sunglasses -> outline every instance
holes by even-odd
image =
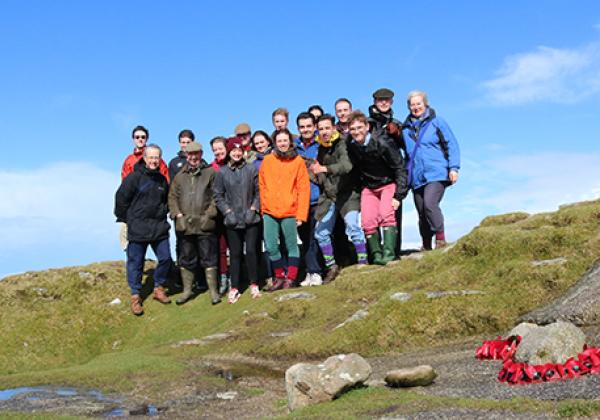
[[[251,134],[250,132],[246,132],[244,133],[239,133],[238,136],[241,137],[250,136]]]
[[[146,139],[146,136],[144,135],[138,135],[134,136],[134,139]]]

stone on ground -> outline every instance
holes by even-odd
[[[292,410],[306,406],[332,400],[348,390],[367,381],[371,373],[371,367],[366,360],[359,355],[354,353],[346,355],[342,354],[330,357],[324,363],[316,365],[305,363],[301,363],[294,365],[287,370],[285,376],[288,399],[288,408]]]
[[[576,357],[583,349],[585,342],[585,334],[573,324],[564,322],[559,322],[542,327],[531,329],[529,333],[524,336],[515,353],[515,361],[534,365],[550,363],[564,363],[571,357]]]
[[[426,386],[431,384],[437,376],[437,374],[431,365],[422,365],[412,368],[406,368],[389,371],[386,375],[385,380],[388,386],[395,387],[407,387]]]

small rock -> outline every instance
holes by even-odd
[[[250,315],[250,311],[246,310],[244,310],[242,314],[246,316],[249,316]]]
[[[557,322],[552,324],[534,329],[524,336],[515,353],[515,361],[534,365],[550,363],[564,363],[571,357],[576,358],[578,354],[582,351],[585,343],[585,335],[582,330],[570,323],[566,322]]]
[[[385,381],[388,386],[395,387],[405,387],[426,386],[431,384],[437,376],[437,374],[431,366],[427,365],[422,365],[412,368],[407,368],[394,370],[390,371],[386,374]]]
[[[203,340],[194,338],[194,339],[180,341],[172,345],[170,347],[177,348],[184,346],[200,345],[204,345],[205,343]]]
[[[371,379],[365,382],[365,384],[369,387],[382,387],[386,386],[386,382],[382,379]]]
[[[293,292],[295,293],[291,293],[285,294],[280,296],[275,299],[276,302],[281,302],[293,299],[303,299],[307,300],[314,299],[315,295],[305,292]]]
[[[281,332],[274,332],[269,335],[272,337],[284,337],[292,335],[292,333],[291,332],[283,331]]]
[[[329,357],[324,363],[316,365],[304,363],[295,364],[287,370],[285,375],[289,409],[294,410],[309,405],[332,400],[351,388],[364,383],[369,377],[371,373],[371,367],[366,360],[357,354],[349,354]]]
[[[342,323],[338,325],[334,328],[334,330],[342,327],[352,322],[364,319],[365,318],[370,314],[367,310],[361,309],[356,312]]]
[[[227,339],[232,337],[232,333],[217,333],[212,335],[206,336],[202,338],[202,341],[218,341]]]
[[[434,299],[449,296],[461,296],[476,295],[480,295],[485,294],[485,292],[476,290],[460,290],[458,291],[443,291],[427,292],[426,297],[430,299]]]
[[[80,279],[84,280],[88,280],[93,279],[94,276],[91,273],[83,271],[78,273]]]
[[[535,267],[545,266],[556,265],[561,265],[567,263],[567,259],[563,257],[558,258],[546,260],[539,260],[533,261],[532,260],[531,265]]]
[[[393,300],[401,302],[405,302],[411,299],[411,294],[402,292],[398,292],[393,294],[390,297],[391,300]]]
[[[110,306],[119,305],[123,302],[118,298],[116,298],[112,300],[109,304]]]
[[[236,391],[226,391],[228,392],[218,393],[216,394],[217,398],[225,400],[232,400],[236,398],[238,394]]]
[[[120,340],[116,340],[112,345],[112,349],[115,350],[119,348],[121,344],[121,341]]]

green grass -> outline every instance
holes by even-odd
[[[4,333],[0,353],[0,388],[40,384],[79,385],[121,392],[149,386],[154,382],[168,383],[186,375],[190,362],[205,355],[238,354],[285,361],[287,365],[299,360],[321,359],[336,353],[357,352],[364,356],[395,354],[432,345],[441,345],[475,337],[492,337],[512,329],[519,316],[560,296],[600,257],[600,204],[600,200],[562,207],[558,212],[532,215],[521,213],[489,217],[447,252],[433,251],[420,260],[405,259],[396,265],[383,268],[371,267],[364,272],[349,266],[332,285],[305,290],[315,295],[316,299],[275,302],[274,298],[286,292],[265,295],[253,301],[246,292],[237,304],[212,306],[206,294],[181,307],[161,305],[148,299],[145,305],[146,314],[140,319],[130,315],[124,262],[110,262],[12,276],[0,282],[0,322]],[[201,346],[173,348],[175,342],[230,331],[234,338]],[[464,289],[480,290],[485,294],[427,299],[425,292]],[[369,317],[337,329],[333,328],[359,309],[368,308]],[[533,267],[532,260],[566,257],[567,264]],[[409,292],[413,297],[407,302],[392,301],[389,296],[395,292]],[[562,407],[565,413],[582,411],[575,405]],[[107,303],[118,297],[124,302],[112,307]],[[291,332],[288,336],[273,336],[280,332]],[[333,403],[344,405],[343,398]]]

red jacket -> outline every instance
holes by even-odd
[[[132,154],[128,155],[123,164],[121,172],[122,180],[126,178],[130,174],[134,171],[134,167],[137,162],[143,157],[144,148],[140,149],[135,148]],[[168,168],[165,162],[161,159],[159,168],[160,172],[167,180],[167,182],[170,182]]]

